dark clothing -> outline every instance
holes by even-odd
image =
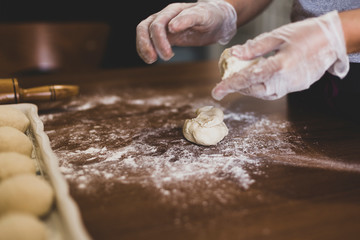
[[[350,63],[350,70],[346,77],[342,79],[327,73],[318,81],[313,84],[308,90],[292,93],[288,95],[289,108],[295,108],[299,107],[305,109],[330,112],[358,119],[360,116],[360,63]]]

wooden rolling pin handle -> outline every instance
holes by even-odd
[[[52,85],[50,86],[44,86],[26,89],[20,89],[20,102],[38,102],[55,101],[68,99],[79,94],[79,87],[74,85]]]
[[[52,102],[56,101],[67,100],[79,94],[79,87],[75,85],[56,85],[36,87],[28,89],[24,89],[20,88],[18,82],[16,78],[9,78],[5,79],[0,79],[0,104],[5,104],[27,102],[37,103],[40,102]]]
[[[17,79],[12,78],[8,78],[6,79],[0,79],[0,104],[6,104],[19,103],[20,99],[20,90]]]

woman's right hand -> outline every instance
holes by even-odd
[[[227,44],[236,33],[236,23],[237,17],[236,12],[232,5],[223,0],[200,0],[195,3],[174,3],[169,5],[159,12],[150,16],[139,24],[136,29],[137,33],[136,39],[137,51],[139,55],[146,63],[150,64],[156,61],[158,56],[164,60],[168,60],[174,55],[171,46],[201,46],[218,42],[221,44]]]

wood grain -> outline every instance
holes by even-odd
[[[358,239],[360,232],[360,133],[358,122],[329,115],[320,111],[301,111],[287,104],[286,98],[269,102],[234,94],[217,103],[212,100],[209,93],[219,78],[216,63],[212,62],[155,65],[150,67],[84,73],[28,77],[23,84],[36,85],[50,82],[54,84],[80,84],[80,98],[58,110],[41,113],[53,149],[59,157],[71,188],[72,195],[79,206],[87,229],[94,239],[274,239]],[[237,160],[254,182],[244,189],[235,178],[219,175],[219,180],[190,178],[186,183],[178,183],[175,187],[183,190],[184,194],[177,202],[165,201],[158,188],[135,181],[128,183],[101,175],[101,171],[112,171],[115,175],[125,169],[99,169],[99,175],[83,188],[79,187],[79,179],[72,177],[79,169],[90,168],[103,160],[104,150],[90,156],[84,152],[95,144],[86,140],[91,136],[79,133],[92,131],[98,134],[98,144],[110,151],[142,143],[155,149],[153,153],[138,151],[134,156],[135,161],[145,158],[151,160],[165,158],[167,150],[177,145],[178,155],[166,162],[167,166],[181,162],[183,154],[180,150],[186,151],[200,161],[204,155],[223,154],[224,158],[236,153],[255,161],[259,165],[241,165],[241,158]],[[191,112],[197,103],[208,103],[219,104],[227,114],[246,116],[249,120],[225,120],[232,134],[216,147],[206,149],[186,142],[181,135],[181,122],[191,116]],[[179,102],[175,103],[179,110],[169,114],[164,110],[171,109],[166,105],[147,106],[140,104],[136,106],[129,104],[144,99],[158,99],[177,95]],[[118,102],[94,105],[85,109],[80,103],[91,103],[101,96],[119,97]],[[109,140],[109,132],[114,132],[124,130],[129,136],[113,136],[120,141],[113,142]],[[126,175],[137,179],[148,177],[140,172],[133,172]],[[225,146],[234,146],[233,151],[225,152]],[[172,126],[157,130],[167,123]],[[122,156],[117,161],[125,161]]]

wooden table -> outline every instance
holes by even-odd
[[[358,123],[317,112],[309,112],[288,106],[286,98],[275,101],[264,101],[234,94],[219,102],[214,101],[209,93],[220,77],[215,62],[191,63],[156,65],[149,67],[74,74],[51,75],[24,78],[22,86],[40,84],[46,82],[80,84],[81,95],[59,110],[39,112],[54,151],[59,157],[61,170],[68,181],[72,195],[80,208],[85,226],[93,239],[249,239],[360,239],[360,129]],[[194,117],[195,108],[211,104],[223,109],[230,134],[215,147],[201,147],[188,142],[183,138],[181,130],[184,119]]]

